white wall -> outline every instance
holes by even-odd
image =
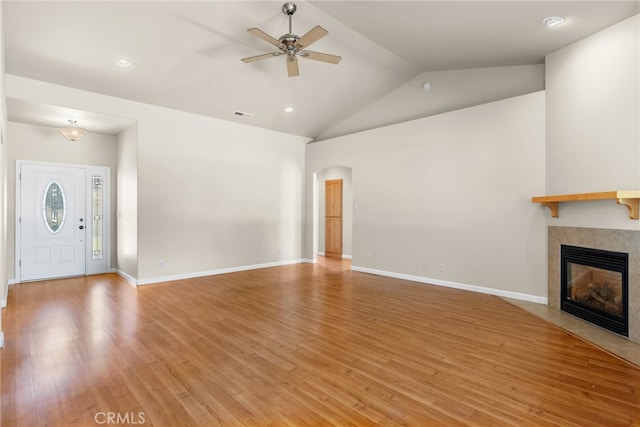
[[[154,122],[139,122],[138,194],[139,278],[165,277],[185,273],[301,259],[304,156],[304,138],[189,114],[165,110],[157,112]]]
[[[137,274],[131,276],[146,283],[159,280],[230,268],[297,260],[301,257],[304,157],[304,145],[309,139],[210,118],[9,75],[7,79],[7,94],[15,98],[137,120]]]
[[[111,248],[111,268],[115,267],[116,243],[115,224],[115,203],[116,185],[115,176],[117,164],[116,159],[117,140],[115,136],[88,133],[82,140],[75,142],[68,141],[53,128],[14,122],[9,122],[8,132],[7,157],[8,162],[7,173],[7,213],[8,229],[6,243],[9,249],[8,256],[8,277],[15,280],[15,174],[16,160],[26,160],[57,163],[111,167],[111,230],[110,234]]]
[[[538,91],[544,90],[545,85],[544,81],[545,73],[543,63],[534,65],[525,65],[467,69],[432,71],[423,72],[384,96],[375,100],[365,108],[359,110],[316,138],[316,141],[376,128],[482,104]],[[428,81],[433,85],[429,91],[422,90],[423,83]]]
[[[547,56],[546,61],[546,119],[547,123],[546,194],[557,194],[640,189],[640,16],[635,16]],[[549,217],[549,225],[623,229],[640,229],[640,221],[629,220],[627,208],[608,200],[591,202],[564,203],[559,206],[559,219]]]
[[[138,193],[138,148],[137,123],[120,132],[118,136],[117,149],[117,172],[116,176],[117,186],[116,206],[117,214],[117,259],[117,267],[119,272],[127,277],[135,279],[138,274],[138,211],[137,207]]]
[[[3,13],[4,3],[0,1],[0,299],[2,302],[0,306],[5,307],[8,288],[7,257],[7,247],[6,242],[7,222],[6,217],[7,209],[6,202],[7,198],[6,193],[7,189],[6,176],[7,160],[6,162],[7,120],[5,77],[4,44],[4,15]],[[0,314],[0,348],[4,343],[4,335],[2,331],[2,317]]]
[[[351,257],[352,253],[352,227],[353,207],[352,176],[350,168],[336,166],[321,171],[317,173],[318,184],[318,204],[317,208],[318,216],[318,251],[322,254],[325,250],[325,181],[330,180],[339,179],[343,179],[343,230],[342,234],[343,246],[343,257]]]
[[[543,91],[470,108],[307,145],[306,176],[307,195],[312,192],[312,172],[337,164],[351,167],[353,174],[353,267],[503,291],[546,299],[546,233],[544,211],[530,201],[531,196],[544,191],[545,125]],[[311,197],[307,197],[307,236],[311,236]],[[307,239],[305,248],[307,259],[312,255],[312,241]],[[445,271],[440,271],[440,263],[445,263]]]

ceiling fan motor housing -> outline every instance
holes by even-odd
[[[283,52],[290,56],[290,57],[295,55],[298,53],[298,49],[295,46],[299,39],[298,35],[288,33],[280,37],[278,40],[282,45]]]

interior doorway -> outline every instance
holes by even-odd
[[[329,256],[340,257],[344,259],[352,259],[352,253],[353,196],[352,168],[343,166],[333,166],[314,173],[313,198],[313,259],[317,260],[317,256]],[[335,218],[337,201],[331,202],[334,206],[327,211],[327,186],[331,191],[337,188],[337,182],[341,182],[341,195],[339,196],[341,213],[341,220],[339,223]],[[334,242],[340,242],[339,250]]]

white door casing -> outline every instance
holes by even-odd
[[[16,277],[17,281],[24,281],[103,273],[107,272],[109,263],[108,243],[109,194],[108,190],[109,168],[39,163],[30,163],[18,161],[16,165]],[[58,202],[59,208],[57,217],[46,206],[47,196],[51,202],[52,195]],[[96,206],[94,193],[96,189],[91,182],[100,183],[100,203]]]

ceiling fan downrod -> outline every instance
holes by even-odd
[[[294,2],[285,2],[282,7],[282,12],[288,16],[289,24],[289,33],[283,36],[279,40],[283,45],[288,58],[291,62],[297,51],[295,47],[295,43],[297,43],[299,39],[292,31],[292,15],[296,12],[297,8]]]
[[[292,16],[296,11],[297,10],[297,6],[292,2],[287,2],[283,4],[282,8],[282,12],[286,15],[288,15],[289,21],[289,33],[292,34]]]
[[[289,1],[282,5],[282,13],[283,13],[289,17],[289,34],[293,34],[293,30],[291,28],[291,18],[298,8],[294,2],[290,1]]]

